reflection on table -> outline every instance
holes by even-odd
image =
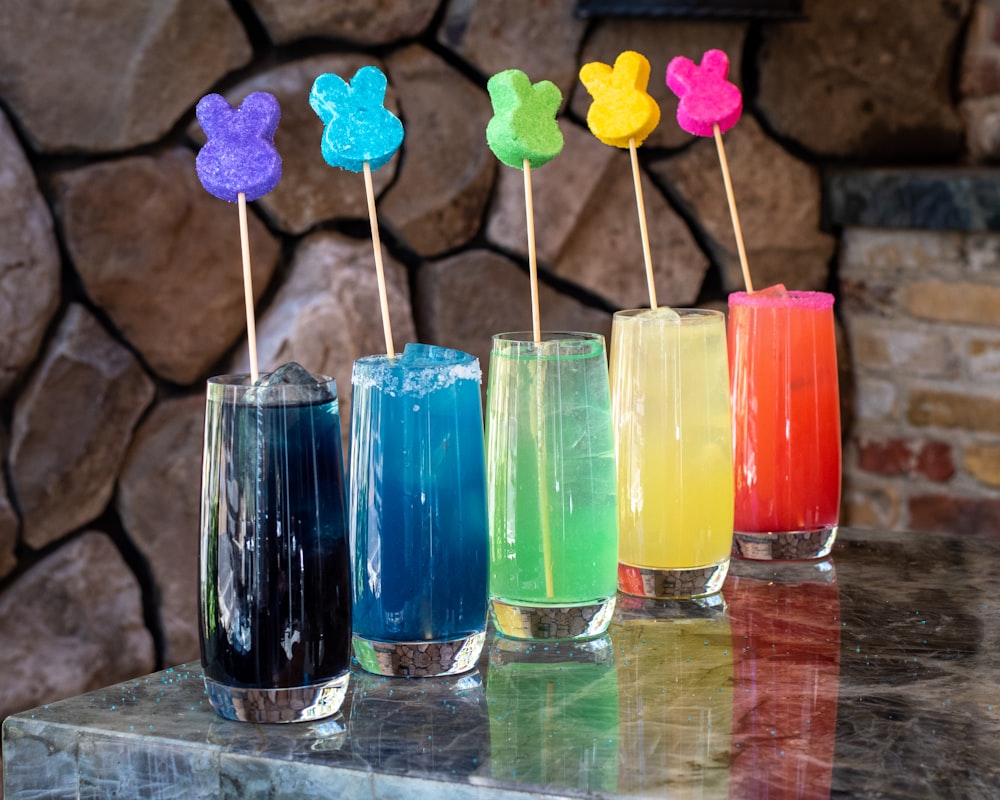
[[[797,564],[761,577],[732,576],[727,586],[735,656],[734,723],[730,797],[817,800],[830,796],[836,727],[840,654],[839,596],[834,566],[828,559],[816,564]]]
[[[613,792],[618,782],[619,728],[619,685],[611,637],[606,635],[587,642],[532,643],[496,637],[491,646],[487,683],[492,778],[536,785]]]

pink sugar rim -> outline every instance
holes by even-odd
[[[835,298],[831,293],[815,291],[790,291],[782,296],[759,293],[735,292],[730,294],[728,298],[728,306],[771,307],[791,307],[815,310],[825,310],[833,307]]]

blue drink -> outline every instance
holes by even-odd
[[[200,571],[200,626],[202,663],[211,704],[224,717],[246,721],[271,722],[316,719],[337,712],[346,691],[350,662],[349,567],[341,437],[335,382],[327,377],[318,382],[298,365],[288,365],[253,387],[246,376],[213,377],[208,384],[203,472]]]
[[[350,549],[353,566],[352,593],[355,656],[364,669],[379,674],[417,677],[460,673],[474,667],[484,642],[487,610],[488,553],[484,442],[479,363],[472,355],[441,347],[408,344],[401,355],[359,358],[354,364],[349,492]]]

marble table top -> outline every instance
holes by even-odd
[[[641,602],[622,597],[608,636],[580,646],[526,646],[491,637],[477,670],[451,679],[391,679],[355,673],[341,714],[321,722],[257,726],[223,720],[210,709],[197,664],[184,665],[9,717],[3,728],[5,798],[374,798],[689,798],[1000,798],[1000,544],[970,537],[842,530],[831,558],[817,564],[774,564],[734,561],[722,595],[703,603]]]

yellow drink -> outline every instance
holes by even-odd
[[[619,588],[631,594],[664,597],[696,596],[718,591],[727,571],[733,532],[734,494],[728,364],[724,315],[716,310],[668,309],[619,311],[613,321],[610,373],[618,476],[619,540]]]

